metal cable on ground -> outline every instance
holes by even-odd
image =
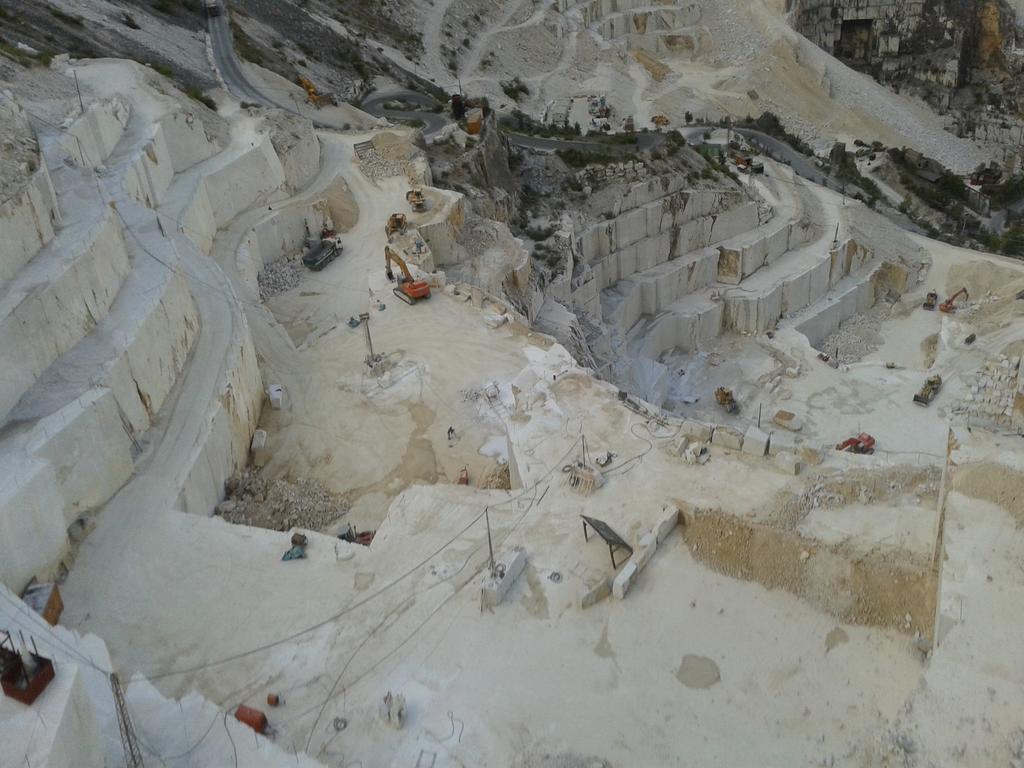
[[[440,547],[373,593],[330,616],[316,623],[277,640],[209,662],[181,668],[150,673],[141,671],[151,681],[177,675],[193,673],[235,661],[294,640],[331,623],[367,604],[402,581],[442,552],[485,516],[485,512],[481,512]],[[492,505],[491,508],[504,506],[527,494],[528,490],[518,496]],[[575,442],[565,455],[567,457],[576,446]]]
[[[546,495],[547,487],[538,499],[537,491],[541,483],[553,474],[576,447],[578,439],[552,467],[528,489],[516,496],[489,506],[474,520],[478,520],[490,509],[505,506],[517,501],[532,490],[533,496],[523,513],[499,542],[499,548],[518,527],[532,508]],[[342,678],[357,654],[377,631],[401,605],[388,613],[363,640],[353,652],[335,681],[319,710],[317,717],[310,731],[306,746],[308,750],[320,719],[334,694]],[[356,683],[411,640],[428,621],[461,592],[464,587],[483,570],[482,566],[460,587],[456,589],[421,622],[404,640],[348,686],[342,690],[346,693],[350,686]],[[472,550],[460,568],[437,583],[420,591],[424,592],[452,579],[462,571],[482,545],[482,543]],[[302,717],[311,710],[307,710],[294,718]]]

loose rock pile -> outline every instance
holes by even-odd
[[[831,334],[821,345],[822,351],[834,356],[840,364],[850,364],[859,361],[872,352],[879,348],[882,342],[880,331],[882,323],[890,316],[891,304],[880,302],[866,312],[856,315],[841,324],[838,330]]]
[[[1002,426],[1011,426],[1014,418],[1013,410],[1016,394],[1024,384],[1019,381],[1021,359],[1018,355],[1011,358],[1001,354],[998,358],[988,361],[976,374],[976,379],[966,397],[966,401],[962,409],[973,419]]]
[[[27,120],[26,114],[16,104],[0,99],[0,200],[5,200],[17,193],[39,165],[38,145]]]
[[[301,259],[301,253],[296,255],[283,257],[266,265],[258,275],[258,280],[260,299],[264,301],[270,298],[298,287],[302,281],[304,270]]]
[[[360,158],[360,167],[364,175],[374,181],[379,181],[385,178],[404,175],[404,165],[402,161],[388,159],[375,150],[371,149],[363,153]]]
[[[298,528],[322,531],[349,511],[350,505],[347,499],[330,491],[316,479],[304,479],[294,482],[287,479],[269,480],[259,470],[247,469],[226,482],[227,499],[216,507],[216,513],[229,522],[282,531]]]

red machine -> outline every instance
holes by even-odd
[[[426,299],[430,297],[430,286],[426,281],[414,279],[405,261],[394,251],[389,247],[385,247],[386,274],[389,280],[396,280],[390,264],[395,261],[403,275],[399,278],[397,287],[393,289],[395,295],[406,303],[412,305],[421,299]]]
[[[965,299],[969,299],[967,288],[962,288],[939,306],[940,311],[944,313],[954,313],[956,310],[956,300],[962,295]]]
[[[468,467],[464,467],[460,472],[458,477],[457,484],[469,486],[469,478]]]
[[[866,433],[861,433],[858,435],[847,439],[836,446],[836,450],[860,454],[873,454],[874,452],[876,441],[874,437]]]
[[[55,670],[52,660],[40,655],[35,647],[34,640],[32,650],[25,648],[24,655],[19,653],[9,632],[0,633],[0,686],[5,695],[27,705],[31,705],[42,693],[55,677]]]
[[[236,709],[235,718],[239,721],[247,725],[259,734],[265,734],[268,730],[269,725],[265,714],[258,710],[247,706],[241,705]]]

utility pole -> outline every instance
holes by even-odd
[[[84,113],[84,104],[81,92],[77,70],[73,70],[73,73],[81,112]]]
[[[494,573],[495,565],[491,530],[489,520],[489,507],[486,507],[484,512],[488,538],[489,558],[490,565],[489,569],[492,574]]]
[[[111,672],[110,677],[110,683],[114,698],[117,717],[121,736],[126,768],[145,768],[136,735],[126,706],[119,678],[116,672]]]
[[[372,344],[372,340],[370,330],[370,314],[365,312],[360,314],[359,319],[364,328],[364,336],[368,352],[365,361],[367,366],[372,368],[376,360]]]

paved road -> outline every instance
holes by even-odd
[[[266,107],[288,109],[264,94],[247,79],[235,54],[233,47],[233,41],[227,13],[222,10],[218,15],[210,16],[208,20],[208,31],[210,36],[214,63],[230,92],[240,99],[260,104]],[[294,112],[294,108],[288,110]]]
[[[550,151],[573,149],[580,151],[587,151],[607,153],[625,150],[648,149],[656,148],[664,144],[667,136],[658,132],[637,134],[637,139],[635,143],[621,144],[574,139],[546,138],[513,132],[506,129],[505,133],[513,145],[533,150]]]
[[[208,18],[208,26],[214,63],[229,91],[243,101],[255,103],[268,108],[277,108],[305,118],[311,121],[315,127],[338,130],[341,125],[324,121],[302,112],[283,98],[280,102],[247,78],[233,48],[233,38],[231,33],[228,14],[222,9],[219,14]]]
[[[362,110],[376,117],[382,117],[395,121],[418,121],[424,123],[423,136],[431,136],[438,133],[450,123],[444,112],[439,113],[427,110],[436,106],[438,102],[432,96],[414,91],[403,89],[375,92],[366,97],[361,104]],[[400,110],[386,109],[383,105],[393,100],[421,106],[424,110]]]

